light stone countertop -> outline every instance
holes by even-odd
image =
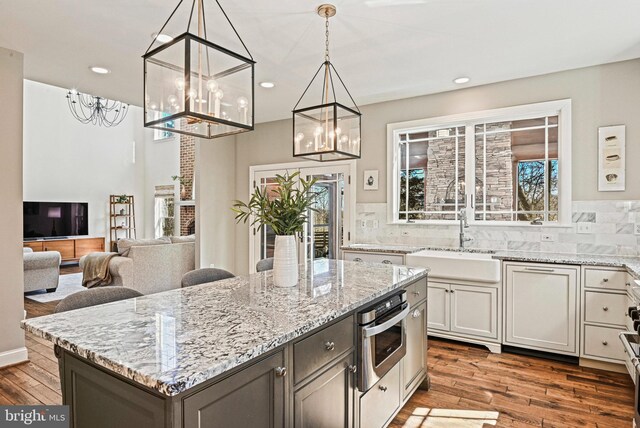
[[[330,260],[318,260],[306,267],[301,264],[299,285],[292,288],[278,288],[273,285],[272,271],[181,289],[177,289],[133,299],[25,320],[21,324],[28,331],[116,373],[168,396],[173,396],[242,364],[363,306],[377,298],[427,275],[428,269],[393,265],[361,263]]]
[[[343,250],[386,253],[409,254],[424,250],[448,251],[492,254],[493,258],[502,260],[513,261],[559,264],[566,264],[599,266],[616,267],[625,268],[635,279],[640,280],[640,257],[632,257],[609,255],[579,254],[565,253],[535,252],[513,251],[498,251],[470,248],[465,248],[461,250],[457,248],[448,248],[429,246],[408,246],[389,244],[353,244],[342,247]]]

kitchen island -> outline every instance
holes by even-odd
[[[26,320],[22,323],[26,330],[55,343],[60,366],[63,401],[71,406],[72,423],[76,428],[129,427],[336,426],[381,426],[387,423],[426,379],[426,269],[401,266],[321,260],[301,266],[299,285],[292,288],[275,288],[270,271],[88,308]],[[359,391],[355,382],[359,367],[356,316],[357,311],[404,289],[411,312],[403,322],[406,356],[369,390]]]

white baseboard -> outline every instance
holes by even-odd
[[[27,361],[28,361],[28,353],[26,347],[22,347],[15,349],[11,350],[0,353],[0,368],[13,365]]]

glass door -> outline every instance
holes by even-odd
[[[349,166],[330,166],[315,168],[301,168],[301,176],[308,180],[315,178],[317,181],[311,189],[318,194],[313,210],[309,210],[307,223],[303,237],[300,258],[310,260],[320,258],[341,259],[341,247],[348,238],[349,221],[348,216],[348,205],[350,188],[348,184]]]

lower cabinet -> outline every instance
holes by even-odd
[[[401,364],[402,370],[402,397],[407,398],[408,396],[422,380],[423,375],[426,371],[426,353],[425,338],[427,334],[426,315],[427,317],[427,303],[423,302],[411,310],[406,322],[406,354]]]
[[[436,332],[451,333],[457,336],[468,336],[472,338],[483,338],[499,340],[499,284],[493,285],[474,285],[452,284],[429,281],[428,292],[428,328],[430,332]]]
[[[360,398],[360,426],[363,428],[377,428],[385,426],[395,414],[401,403],[400,390],[400,364],[397,364],[382,378]]]
[[[263,427],[268,428],[285,426],[285,377],[286,371],[281,371],[285,367],[284,350],[252,365],[230,377],[184,399],[183,403],[184,411],[184,428],[194,428]]]
[[[294,394],[294,427],[353,427],[354,420],[355,375],[351,369],[354,363],[354,355],[351,353],[331,366],[319,376],[299,389]]]
[[[577,355],[579,350],[577,344],[578,290],[579,266],[537,264],[531,263],[504,263],[505,296],[505,331],[504,344],[549,352]]]

